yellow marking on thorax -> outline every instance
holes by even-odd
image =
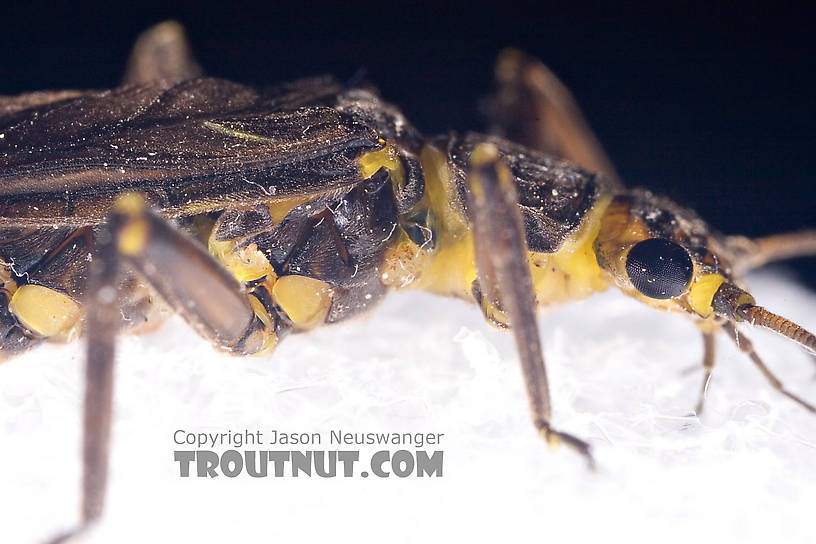
[[[477,274],[472,232],[463,212],[453,204],[460,202],[455,184],[451,179],[446,158],[442,152],[432,146],[425,146],[420,156],[425,178],[425,193],[418,206],[431,209],[431,228],[437,237],[431,259],[412,286],[438,294],[455,296],[467,299],[472,298],[471,289]]]
[[[307,329],[321,324],[325,319],[331,306],[333,290],[329,284],[321,280],[299,275],[289,275],[277,276],[274,268],[267,258],[254,243],[239,248],[239,244],[247,237],[228,240],[217,240],[214,228],[208,239],[208,250],[233,276],[239,283],[244,284],[261,280],[275,303],[282,309],[297,329]],[[276,225],[295,207],[313,200],[314,197],[299,197],[267,204],[272,218]],[[274,323],[261,302],[254,296],[250,295],[249,300],[255,313],[266,326],[266,330],[274,331]],[[263,340],[262,352],[273,349],[277,342],[277,335],[271,334]]]
[[[594,243],[600,231],[602,214],[611,201],[611,197],[602,197],[587,214],[581,227],[556,253],[530,253],[531,271],[538,305],[547,305],[585,298],[597,291],[604,291],[609,285],[607,277],[598,264],[594,248]]]
[[[41,336],[50,337],[69,333],[74,326],[78,324],[81,313],[80,305],[65,294],[40,285],[28,284],[20,287],[15,291],[9,304],[9,309],[16,318],[29,330]]]
[[[238,248],[238,243],[234,240],[226,240],[222,241],[216,240],[214,234],[211,234],[208,246],[209,251],[233,276],[240,283],[244,283],[257,280],[266,277],[274,280],[275,272],[265,255],[259,250],[255,244],[251,244],[245,247]]]
[[[243,238],[227,240],[217,240],[216,235],[216,229],[212,228],[208,237],[207,244],[209,252],[230,271],[238,282],[243,283],[254,281],[266,277],[272,282],[276,277],[274,270],[265,255],[253,244],[243,247],[238,247]],[[311,201],[315,197],[298,197],[272,202],[267,204],[271,218],[275,224],[279,224],[291,210],[300,205]]]
[[[421,249],[402,232],[386,253],[382,276],[383,284],[400,288],[417,288],[440,294],[472,299],[472,285],[477,275],[472,231],[462,211],[452,203],[460,202],[457,190],[450,178],[447,162],[442,152],[427,145],[420,154],[425,178],[425,195],[417,206],[430,209],[432,216],[432,227],[437,236],[435,250],[427,252]],[[582,298],[608,287],[608,282],[596,260],[593,244],[600,230],[603,213],[612,198],[606,194],[588,213],[580,229],[555,254],[529,252],[530,266],[538,304],[544,305]]]
[[[399,190],[404,186],[405,180],[405,171],[399,157],[399,153],[395,146],[380,138],[379,142],[385,146],[381,149],[363,154],[358,160],[361,174],[363,179],[368,179],[383,167],[387,169],[395,186],[395,192]]]
[[[464,298],[471,298],[472,281],[477,277],[472,234],[469,226],[461,211],[452,205],[459,200],[455,186],[451,181],[446,159],[442,152],[427,144],[420,155],[425,181],[425,193],[413,210],[418,212],[429,211],[429,227],[436,237],[428,247],[421,247],[411,240],[401,228],[386,252],[382,267],[381,280],[385,285],[397,288],[422,289],[439,294]]]

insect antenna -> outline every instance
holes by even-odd
[[[744,334],[740,334],[735,325],[731,322],[727,322],[722,326],[728,335],[738,348],[750,358],[773,388],[802,406],[810,412],[816,413],[816,406],[787,390],[781,380],[775,376],[755,351],[752,343]],[[782,319],[759,307],[753,305],[753,308],[757,308],[766,312],[775,318]],[[783,320],[787,323],[802,330],[801,328],[787,320]],[[813,334],[809,337],[813,340]]]
[[[740,318],[754,325],[769,329],[796,342],[804,347],[814,354],[816,354],[816,336],[797,324],[785,318],[775,314],[760,306],[745,304],[737,308],[735,312]]]
[[[732,322],[741,322],[746,321],[754,325],[771,330],[801,345],[813,354],[816,354],[816,336],[799,325],[787,319],[773,313],[760,306],[756,305],[755,300],[751,295],[730,282],[726,282],[717,290],[712,301],[712,306],[718,315],[727,319]]]

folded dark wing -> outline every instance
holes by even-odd
[[[116,194],[129,190],[142,192],[165,216],[179,216],[221,209],[233,203],[251,204],[302,195],[341,192],[362,181],[355,159],[360,153],[380,147],[376,131],[325,105],[340,88],[328,78],[304,81],[266,92],[227,81],[205,78],[170,86],[161,83],[94,92],[0,115],[0,223],[43,225],[80,225],[101,222]]]
[[[550,253],[558,251],[568,239],[576,233],[584,223],[589,211],[602,199],[614,193],[619,187],[616,181],[601,174],[590,173],[563,159],[530,149],[502,138],[475,133],[467,133],[463,137],[455,134],[440,138],[435,143],[441,148],[447,147],[453,175],[458,187],[461,201],[466,202],[467,187],[465,182],[471,153],[480,143],[491,143],[497,147],[501,161],[507,165],[512,174],[525,228],[528,246],[531,251]]]

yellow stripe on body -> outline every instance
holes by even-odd
[[[397,192],[404,186],[406,174],[396,147],[382,139],[378,141],[385,146],[381,150],[364,153],[358,160],[361,174],[363,179],[368,179],[383,167],[387,169],[395,186],[395,192]]]
[[[420,159],[425,177],[425,194],[417,206],[430,209],[429,227],[437,236],[431,258],[426,261],[424,269],[411,286],[438,294],[454,296],[467,299],[472,298],[471,289],[477,274],[473,237],[470,226],[460,209],[452,204],[460,202],[457,189],[452,181],[445,156],[441,151],[427,144],[421,152]]]
[[[434,147],[425,146],[420,158],[425,176],[425,194],[415,209],[430,209],[430,226],[437,237],[434,250],[424,250],[408,238],[402,230],[386,253],[382,277],[383,283],[393,287],[423,289],[434,293],[472,300],[472,285],[477,276],[472,230],[461,209],[453,204],[459,202],[458,190],[451,180],[446,158],[443,153]],[[607,289],[609,282],[596,260],[593,244],[601,227],[601,219],[612,195],[604,195],[587,214],[581,227],[556,253],[529,253],[530,265],[538,305],[545,305],[583,298],[594,292]]]
[[[587,214],[579,230],[555,253],[530,253],[531,271],[538,304],[543,305],[555,304],[585,298],[596,292],[605,290],[609,285],[608,277],[598,264],[594,248],[594,243],[600,231],[602,215],[611,201],[611,195],[601,198]]]
[[[220,241],[215,239],[215,235],[211,234],[208,246],[209,251],[233,276],[240,283],[244,283],[257,280],[266,277],[273,282],[275,278],[275,272],[265,255],[260,251],[254,243],[238,249],[238,242],[234,240],[228,240]]]

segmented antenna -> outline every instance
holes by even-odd
[[[816,336],[795,323],[771,312],[762,307],[749,304],[738,306],[735,313],[740,317],[751,324],[769,329],[796,342],[816,355]]]

